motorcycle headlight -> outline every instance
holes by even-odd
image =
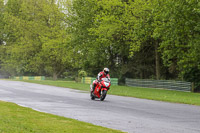
[[[104,83],[107,88],[109,85],[109,83],[105,83],[107,82]]]

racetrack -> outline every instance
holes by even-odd
[[[90,100],[89,94],[81,91],[65,88],[49,86],[23,82],[13,81],[0,80],[0,100],[8,101],[19,104],[19,105],[29,107],[39,111],[46,112],[91,123],[98,125],[123,131],[133,133],[200,133],[200,106],[194,106],[190,105],[169,103],[149,100],[126,97],[107,95],[107,96],[104,102],[97,100],[94,101]]]

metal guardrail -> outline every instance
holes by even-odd
[[[126,85],[129,86],[139,87],[154,88],[159,88],[170,89],[175,90],[188,91],[192,91],[192,83],[190,82],[181,81],[165,80],[157,80],[141,79],[132,79],[126,78]]]
[[[0,79],[4,79],[5,77],[6,76],[0,75]]]
[[[96,80],[96,78],[92,77],[83,77],[81,81],[83,83],[90,84],[94,81],[92,80]],[[118,78],[111,78],[111,85],[118,85]]]

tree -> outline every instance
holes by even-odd
[[[200,23],[199,25],[200,17],[199,2],[195,0],[189,0],[191,1],[183,0],[179,0],[175,1],[165,1],[165,3],[162,7],[162,11],[159,16],[161,16],[163,21],[160,32],[162,32],[162,39],[163,41],[161,45],[163,59],[166,65],[170,66],[176,63],[177,69],[180,73],[179,76],[183,78],[187,78],[185,80],[191,79],[193,77],[193,81],[197,81],[195,79],[199,79],[199,76],[194,76],[193,71],[194,73],[194,70],[199,73],[200,71],[199,62],[200,64],[200,58],[199,54],[200,48],[199,41],[200,43],[200,27]],[[188,76],[183,76],[186,75]]]
[[[4,54],[3,49],[4,42],[3,35],[4,37],[3,31],[4,23],[3,19],[4,15],[4,1],[2,0],[0,0],[0,68],[1,70],[1,65],[3,57],[3,52]]]
[[[109,56],[112,58],[109,60],[114,66],[110,67],[114,68],[117,66],[120,71],[123,67],[134,63],[130,63],[133,61],[137,62],[137,58],[129,58],[129,52],[131,52],[131,56],[138,56],[133,53],[140,51],[146,51],[140,49],[150,47],[149,49],[152,50],[154,47],[154,53],[150,56],[155,57],[155,65],[154,65],[156,73],[155,74],[157,79],[160,79],[160,61],[161,59],[160,54],[158,51],[160,43],[160,38],[154,35],[154,30],[158,24],[156,20],[153,19],[158,11],[153,5],[150,0],[146,1],[138,0],[134,1],[128,0],[130,1],[112,0],[113,1],[107,0],[109,1],[97,1],[97,8],[102,10],[98,10],[95,21],[95,27],[91,28],[90,31],[97,36],[97,43],[101,43],[101,46],[110,46],[111,50]],[[131,71],[130,67],[125,67],[127,70],[120,74],[121,76],[126,73]],[[117,65],[115,65],[115,60],[118,60]],[[152,66],[151,64],[145,63],[147,64]],[[142,59],[143,61],[146,59]]]
[[[14,20],[14,16],[13,19],[10,20],[11,16],[17,15],[19,13],[19,9],[18,6],[15,9],[14,5],[18,5],[19,5],[20,1],[18,0],[14,1],[10,0],[5,6],[4,4],[3,14],[3,18],[1,20],[4,24],[0,27],[4,30],[1,30],[3,37],[4,44],[7,44],[2,46],[1,47],[1,51],[2,49],[1,56],[1,70],[8,73],[9,75],[12,74],[16,74],[16,72],[15,65],[17,61],[10,59],[15,56],[11,56],[10,53],[7,53],[7,49],[8,51],[11,44],[16,38],[10,29],[13,28],[13,30],[15,30],[17,29],[17,25],[15,28],[10,26],[8,26],[10,21]],[[8,11],[10,12],[8,15]],[[11,49],[10,50],[11,52]]]
[[[3,30],[4,24],[3,20],[4,14],[4,1],[2,0],[0,0],[0,45],[4,44],[3,43]]]
[[[40,1],[41,0],[14,1],[10,0],[6,5],[5,29],[6,41],[6,57],[4,57],[3,65],[5,69],[9,70],[11,72],[10,68],[15,71],[14,75],[32,75],[45,74],[45,73],[54,75],[55,80],[59,74],[64,71],[65,68],[70,66],[70,61],[69,57],[71,50],[67,42],[69,38],[66,31],[67,26],[65,20],[66,22],[66,15],[62,10],[60,5],[51,0],[47,1],[44,0]],[[12,6],[14,5],[18,6],[15,8]]]
[[[48,2],[44,2],[40,3],[40,6],[44,8],[42,8],[42,12],[37,14],[39,18],[43,18],[44,20],[43,28],[43,32],[40,36],[41,46],[41,50],[33,59],[33,63],[31,63],[33,67],[32,69],[37,72],[39,72],[41,68],[47,73],[52,75],[54,80],[56,80],[59,75],[67,68],[70,68],[72,64],[71,61],[71,54],[72,50],[68,45],[69,36],[68,35],[66,31],[67,26],[66,22],[65,24],[66,19],[65,15],[59,7],[59,5],[57,5],[53,2],[52,1]]]
[[[157,71],[158,78],[160,77],[159,62],[160,58],[156,47],[159,40],[151,37],[153,33],[152,18],[151,13],[153,6],[151,7],[149,1],[145,2],[140,0],[134,1],[108,0],[102,1],[92,0],[88,0],[82,1],[76,0],[74,6],[75,11],[73,16],[77,19],[74,19],[75,23],[72,27],[74,28],[74,32],[77,40],[81,38],[80,42],[77,42],[81,48],[81,52],[85,58],[84,63],[83,63],[86,68],[90,67],[94,68],[94,66],[101,68],[106,65],[110,68],[112,68],[113,76],[122,78],[126,73],[132,73],[136,70],[126,66],[131,66],[138,58],[129,58],[129,52],[136,52],[140,50],[141,44],[145,45],[149,45],[155,49],[156,53],[155,55],[153,52],[153,56],[156,55]],[[88,14],[89,11],[92,14]]]
[[[98,53],[100,53],[104,56],[100,57],[104,60],[102,60],[102,64],[105,63],[110,68],[112,68],[113,73],[111,74],[115,77],[121,76],[121,72],[118,70],[122,68],[122,66],[128,62],[129,50],[129,45],[127,42],[126,36],[128,33],[128,29],[125,17],[126,17],[125,10],[126,12],[126,4],[119,0],[115,0],[109,1],[111,0],[107,0],[103,1],[96,1],[97,5],[97,9],[94,21],[94,26],[89,29],[89,30],[96,38],[96,40],[94,48],[99,50]]]
[[[104,58],[101,58],[102,56],[99,47],[97,50],[96,43],[96,39],[95,35],[91,34],[89,30],[90,28],[94,26],[94,19],[96,12],[96,2],[93,0],[73,0],[68,12],[70,16],[70,26],[69,24],[71,35],[71,43],[72,47],[74,50],[75,57],[77,57],[76,60],[77,63],[76,66],[79,69],[85,69],[88,73],[88,75],[93,75],[97,73],[104,64],[102,64]]]

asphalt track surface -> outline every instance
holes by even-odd
[[[84,92],[67,88],[56,87],[23,82],[13,81],[0,80],[0,100],[16,103],[19,105],[31,108],[38,111],[45,112],[74,119],[91,123],[97,125],[132,133],[200,133],[200,106],[196,106],[181,104],[163,102],[141,99],[126,97],[107,95],[107,96],[104,102],[97,100],[90,100],[89,93]]]

